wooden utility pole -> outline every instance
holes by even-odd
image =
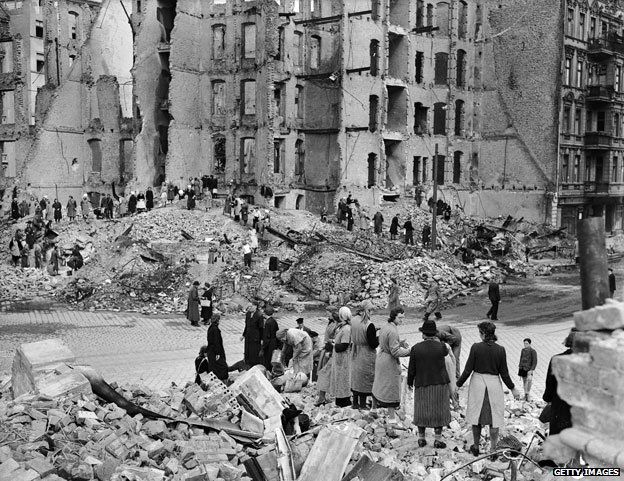
[[[438,145],[436,142],[435,147],[435,153],[433,161],[434,162],[433,169],[433,194],[432,198],[433,202],[432,211],[431,241],[431,249],[433,252],[436,248],[437,240],[437,191],[438,185],[437,181],[438,173]]]
[[[582,309],[586,310],[604,304],[606,299],[610,297],[608,282],[608,271],[604,223],[604,217],[591,217],[586,219],[579,220],[577,224],[577,236],[579,248],[582,303]]]

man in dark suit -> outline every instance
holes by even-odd
[[[491,303],[491,307],[486,314],[488,318],[494,321],[498,319],[498,308],[500,301],[500,291],[498,282],[494,278],[489,285],[488,292],[488,296]]]

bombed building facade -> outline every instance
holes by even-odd
[[[7,14],[12,41],[13,72],[15,100],[11,106],[13,114],[7,121],[14,120],[14,139],[4,139],[3,169],[0,181],[5,189],[16,185],[24,195],[59,197],[64,200],[69,195],[80,196],[85,192],[110,192],[114,183],[123,184],[126,178],[131,178],[133,150],[132,93],[132,30],[124,9],[131,13],[132,2],[104,2],[92,0],[26,0],[2,2],[3,11]],[[8,140],[14,140],[16,148],[8,146]],[[3,72],[10,67],[3,64]],[[2,50],[8,51],[5,43]]]
[[[222,186],[230,185],[259,203],[269,187],[273,196],[265,201],[277,207],[334,210],[335,201],[349,192],[370,206],[386,196],[406,195],[417,185],[431,186],[435,146],[439,152],[438,180],[447,203],[463,205],[467,212],[485,215],[513,213],[539,220],[552,219],[557,160],[558,84],[562,54],[562,4],[543,0],[497,1],[317,0],[208,0],[146,0],[134,2],[135,50],[136,183],[157,185],[166,179],[180,186],[201,173],[218,175]]]

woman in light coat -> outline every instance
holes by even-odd
[[[391,311],[387,324],[381,328],[379,335],[379,347],[375,367],[375,375],[372,392],[373,396],[373,407],[388,408],[390,417],[394,418],[395,409],[400,406],[401,394],[401,368],[400,357],[406,357],[410,355],[410,349],[406,342],[399,339],[398,327],[404,317],[404,311],[401,306]]]
[[[309,378],[313,367],[313,344],[308,332],[294,328],[289,329],[281,329],[276,333],[276,337],[280,342],[293,348],[292,363],[294,374],[303,373]]]
[[[360,315],[353,320],[351,332],[352,347],[351,374],[351,389],[353,393],[353,400],[352,407],[355,409],[367,409],[367,398],[371,395],[374,379],[376,355],[376,349],[379,344],[377,336],[377,331],[370,319],[370,314],[374,304],[368,299],[362,302],[360,306]]]
[[[351,362],[351,354],[350,350],[351,340],[351,319],[352,315],[349,307],[341,307],[338,313],[339,321],[337,326],[333,343],[333,349],[331,373],[331,393],[335,399],[335,402],[338,407],[345,407],[351,405],[351,383],[350,378],[351,370],[350,366]]]
[[[332,312],[327,325],[324,336],[325,347],[320,357],[317,369],[317,377],[318,377],[316,386],[318,391],[318,396],[316,404],[314,405],[319,406],[326,403],[326,393],[331,392],[331,362],[333,351],[333,342],[339,322],[338,312]]]

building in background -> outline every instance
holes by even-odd
[[[441,196],[452,205],[461,205],[467,213],[486,215],[512,214],[542,221],[552,217],[557,160],[558,79],[562,55],[562,4],[545,0],[447,0],[443,1],[375,0],[206,0],[135,0],[135,117],[137,124],[135,175],[138,185],[159,184],[166,179],[184,186],[190,177],[211,173],[243,195],[283,208],[334,209],[337,199],[350,193],[372,207],[385,198],[410,195],[417,184],[431,190],[434,153],[438,145],[438,182],[442,187]]]
[[[15,146],[12,157],[8,158],[0,176],[1,187],[17,185],[25,195],[46,195],[66,199],[68,195],[80,196],[84,192],[102,193],[111,191],[113,183],[122,185],[131,175],[133,152],[132,89],[132,29],[126,12],[131,13],[131,1],[118,2],[110,0],[8,0],[0,3],[3,12],[8,16],[13,45],[13,69],[16,80],[14,108]],[[4,151],[10,152],[5,140]]]
[[[558,172],[558,222],[570,232],[575,232],[577,219],[589,216],[604,216],[606,232],[622,231],[624,224],[624,38],[623,6],[621,2],[585,1],[566,1],[564,15],[564,55],[562,60],[560,130]]]

